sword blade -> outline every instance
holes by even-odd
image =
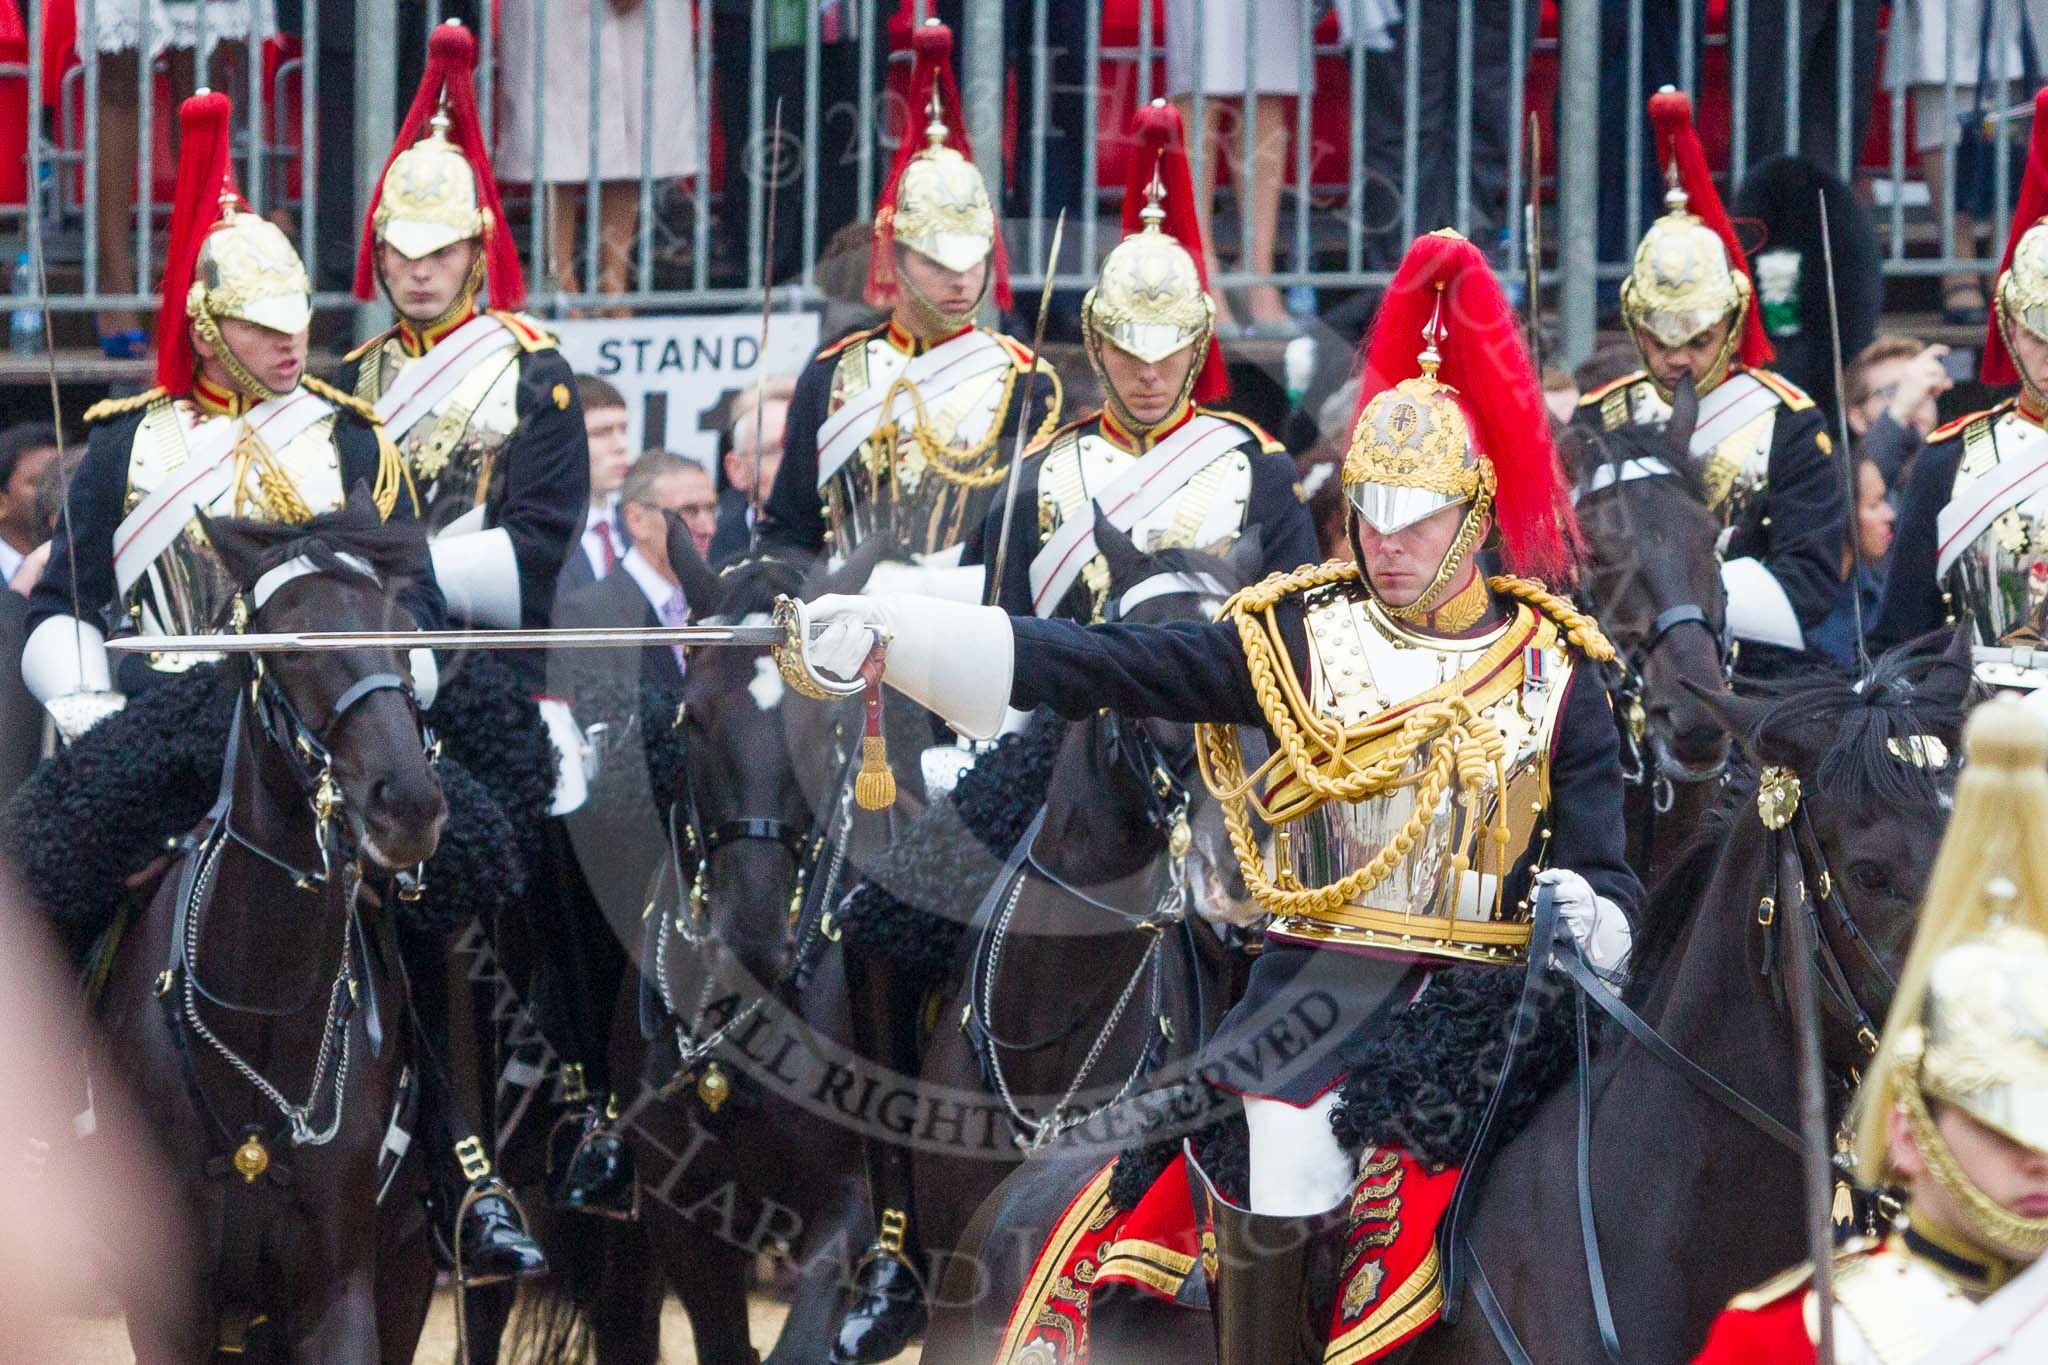
[[[329,631],[194,635],[133,635],[108,640],[106,646],[110,652],[186,653],[332,652],[376,648],[414,648],[494,650],[524,648],[586,649],[636,647],[659,644],[719,647],[757,647],[778,645],[787,638],[781,626],[670,626],[574,629],[399,631]]]
[[[1000,598],[1013,523],[1023,455],[1032,426],[1030,406],[1035,389],[1067,211],[1062,208],[1056,222],[1045,264],[1046,271],[1034,333],[1031,365],[1026,374],[1005,488],[999,534],[986,605],[994,605]]]

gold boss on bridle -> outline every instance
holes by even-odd
[[[1083,299],[1081,317],[1088,358],[1120,424],[1141,435],[1155,424],[1137,421],[1110,380],[1102,362],[1101,348],[1106,341],[1143,363],[1154,364],[1192,346],[1191,363],[1167,414],[1180,413],[1198,381],[1213,335],[1214,303],[1201,284],[1198,266],[1185,247],[1165,231],[1164,186],[1156,167],[1140,214],[1142,229],[1120,241],[1105,260],[1097,283]]]
[[[1704,394],[1726,377],[1740,339],[1751,298],[1749,278],[1732,267],[1722,238],[1688,207],[1688,196],[1678,183],[1675,161],[1669,171],[1664,214],[1654,221],[1637,247],[1630,273],[1621,283],[1620,300],[1624,319],[1640,353],[1644,333],[1667,347],[1679,348],[1726,319],[1730,320],[1725,338],[1705,373],[1696,377],[1696,390]],[[1667,403],[1674,395],[1652,371],[1650,380]]]

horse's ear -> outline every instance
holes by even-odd
[[[678,513],[665,509],[663,513],[666,526],[667,552],[671,569],[679,581],[693,618],[701,620],[716,614],[721,594],[721,585],[717,574],[711,570],[697,550],[693,535]]]
[[[1665,427],[1666,438],[1675,450],[1682,453],[1688,452],[1697,421],[1698,405],[1698,393],[1689,375],[1680,378],[1675,388],[1671,416]]]
[[[343,520],[348,524],[373,527],[382,524],[383,518],[369,483],[359,479],[350,488],[343,509]]]
[[[1967,620],[1953,630],[1937,656],[1931,658],[1918,684],[1919,698],[1932,708],[1962,713],[1966,707],[1974,680],[1974,632]],[[1927,640],[1904,648],[1924,650]]]
[[[1787,754],[1761,752],[1776,747],[1764,739],[1764,723],[1771,708],[1769,702],[1724,691],[1713,691],[1699,685],[1691,679],[1681,677],[1678,681],[1692,693],[1733,740],[1741,745],[1759,763],[1783,763],[1795,766]]]
[[[204,537],[232,581],[244,589],[250,587],[264,570],[262,549],[242,532],[240,523],[233,519],[217,519],[195,509],[195,519]]]
[[[1256,525],[1251,525],[1230,548],[1223,559],[1230,573],[1232,588],[1250,584],[1263,577],[1264,551],[1261,529]]]
[[[1094,533],[1097,546],[1110,571],[1111,596],[1118,596],[1150,574],[1153,567],[1151,559],[1142,552],[1128,535],[1114,525],[1102,511],[1098,503],[1091,503],[1094,519]]]

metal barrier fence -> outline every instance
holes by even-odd
[[[1383,282],[1404,241],[1448,218],[1520,276],[1528,177],[1537,177],[1566,359],[1591,350],[1602,282],[1618,277],[1656,199],[1644,98],[1665,79],[1694,94],[1712,159],[1735,182],[1768,153],[1805,150],[1857,185],[1875,211],[1891,277],[1990,269],[2017,189],[2011,111],[2039,82],[2028,0],[1893,0],[1881,34],[1879,0],[962,0],[646,0],[622,17],[607,0],[285,0],[286,26],[243,42],[254,0],[202,2],[175,34],[153,34],[150,0],[0,0],[0,212],[45,251],[53,310],[152,309],[150,287],[114,286],[117,275],[152,281],[168,215],[174,99],[197,81],[193,52],[236,99],[240,187],[257,211],[288,214],[324,308],[353,305],[342,284],[364,191],[380,166],[432,24],[456,15],[478,27],[484,119],[502,144],[515,105],[542,185],[565,119],[582,123],[583,178],[555,193],[506,184],[539,308],[728,309],[759,304],[765,266],[792,305],[831,293],[842,228],[867,221],[896,143],[924,121],[901,106],[911,26],[935,9],[955,23],[969,129],[1004,214],[1017,285],[1036,286],[1048,268],[1079,289],[1115,238],[1128,115],[1153,95],[1178,95],[1196,131],[1217,117],[1219,237],[1244,249],[1270,206],[1273,261],[1239,259],[1217,284],[1351,292]],[[600,186],[600,116],[637,100],[637,175]],[[115,201],[98,187],[111,124],[134,131],[135,190]],[[583,188],[573,278],[552,277],[553,205]],[[607,195],[634,211],[622,269],[601,253]],[[1957,218],[1958,174],[1927,176],[1972,154],[1979,213]],[[1524,110],[1541,114],[1544,164],[1528,165]],[[1047,262],[1053,216],[1070,212],[1069,250]],[[1985,248],[1958,233],[1978,224],[1991,230]],[[778,241],[761,250],[774,198]],[[21,38],[6,41],[16,3]]]

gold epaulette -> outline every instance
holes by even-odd
[[[1646,371],[1637,370],[1597,387],[1581,396],[1577,407],[1597,409],[1603,429],[1614,430],[1629,424],[1630,418],[1629,391],[1633,386],[1647,378]]]
[[[1789,411],[1797,412],[1815,407],[1813,399],[1800,388],[1773,371],[1762,369],[1748,369],[1743,372],[1751,374],[1766,388],[1776,395]]]
[[[1972,424],[1982,422],[1987,424],[1994,421],[2012,407],[2017,399],[2008,398],[1986,409],[1964,414],[1933,430],[1925,439],[1924,444],[1930,445],[1952,439],[1964,433]]]
[[[1727,1305],[1731,1310],[1747,1312],[1761,1311],[1805,1289],[1812,1279],[1813,1263],[1808,1260],[1781,1272],[1756,1287],[1733,1296]],[[1866,1257],[1881,1247],[1883,1243],[1876,1239],[1858,1237],[1847,1242],[1834,1254],[1834,1264],[1838,1268]]]
[[[345,354],[342,358],[344,363],[356,361],[377,348],[397,334],[397,328],[393,327],[373,336]]]
[[[851,345],[871,338],[886,327],[885,323],[874,327],[856,330],[829,343],[819,349],[814,357],[815,360],[825,360],[837,355]]]
[[[511,334],[524,352],[531,353],[555,349],[557,345],[557,339],[536,321],[525,315],[505,310],[489,310],[489,315],[501,322]]]
[[[1249,430],[1259,443],[1262,452],[1269,454],[1287,454],[1285,445],[1270,434],[1262,425],[1250,418],[1235,412],[1198,406],[1197,411],[1214,417],[1233,422]]]
[[[161,386],[154,386],[140,393],[122,398],[108,398],[90,406],[83,414],[83,421],[90,425],[145,408],[159,400],[169,398],[168,390]]]
[[[1028,368],[1033,364],[1034,354],[1030,347],[1005,333],[992,331],[991,335],[1010,352],[1019,368]],[[1051,372],[1052,368],[1049,364],[1044,367],[1045,372]]]
[[[304,388],[338,407],[354,413],[372,424],[382,426],[373,405],[356,395],[345,391],[311,375],[306,375],[302,380]]]
[[[1046,452],[1058,438],[1094,419],[1100,415],[1099,411],[1089,413],[1066,423],[1049,432],[1043,430],[1032,438],[1024,453],[1024,458],[1029,459]]]
[[[1614,647],[1591,616],[1579,610],[1569,599],[1550,591],[1538,581],[1509,575],[1498,575],[1488,579],[1488,586],[1497,593],[1518,598],[1554,622],[1570,643],[1588,658],[1596,662],[1611,661],[1615,656]]]

